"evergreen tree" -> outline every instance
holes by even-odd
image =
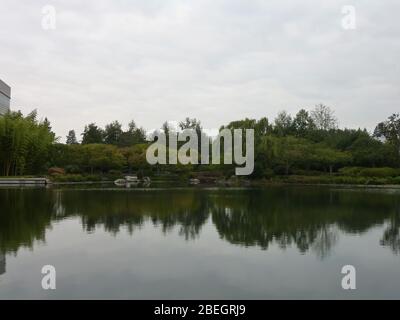
[[[76,134],[74,130],[70,130],[66,138],[66,144],[70,145],[72,144],[76,144],[78,143],[76,138]]]
[[[104,143],[104,131],[100,128],[94,123],[88,124],[90,125],[85,126],[84,132],[82,134],[83,138],[82,139],[82,144]]]

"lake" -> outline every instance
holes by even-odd
[[[131,189],[104,188],[0,188],[0,299],[255,299],[400,299],[400,190],[359,189],[326,187],[294,187],[268,187],[261,189],[177,188]],[[45,264],[56,267],[57,290],[43,290],[41,269]],[[356,270],[357,290],[343,290],[341,269],[345,265],[353,265]]]

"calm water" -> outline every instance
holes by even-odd
[[[82,189],[0,189],[0,299],[18,298],[29,299],[51,298],[190,299],[207,299],[346,298],[400,298],[400,191],[358,190],[308,187],[273,187],[260,190],[248,189],[202,190],[196,189],[154,190]],[[357,291],[344,291],[341,287],[341,267],[348,264],[355,265],[357,272]],[[41,288],[41,267],[48,264],[55,266],[57,273],[57,290],[47,292]]]

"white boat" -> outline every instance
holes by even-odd
[[[200,183],[200,180],[195,178],[193,178],[189,180],[189,183],[192,185],[196,185]]]
[[[125,179],[127,182],[135,182],[133,183],[139,182],[139,180],[137,176],[126,176]]]
[[[129,188],[132,187],[139,185],[141,182],[141,180],[136,176],[125,176],[125,178],[123,179],[118,179],[114,181],[114,184],[118,186],[125,186]],[[152,180],[148,177],[144,177],[142,180],[144,186],[146,186],[150,185],[151,181]]]
[[[118,179],[114,181],[114,184],[118,186],[122,186],[126,185],[127,181],[124,179]]]

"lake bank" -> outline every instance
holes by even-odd
[[[372,177],[360,176],[338,175],[321,175],[317,176],[303,175],[287,175],[277,176],[261,179],[251,179],[235,176],[229,178],[217,177],[198,177],[195,175],[192,177],[197,178],[198,182],[197,186],[221,186],[229,187],[233,186],[248,187],[255,187],[277,185],[318,185],[341,186],[372,187],[400,188],[400,177]],[[60,177],[50,177],[53,184],[74,184],[97,183],[111,183],[122,176],[116,176],[112,177],[108,176],[103,177],[99,175],[94,177],[93,175],[87,176],[65,175]],[[185,176],[177,176],[172,179],[164,176],[151,176],[151,184],[176,185],[189,186],[191,177]]]
[[[49,184],[51,184],[51,180],[47,178],[37,177],[24,177],[20,178],[14,177],[15,178],[9,177],[11,178],[0,178],[0,186],[22,186],[26,185],[41,186],[41,185],[45,186]]]
[[[396,183],[390,183],[392,180],[363,179],[364,183],[358,183],[361,178],[349,177],[305,176],[282,176],[269,179],[231,179],[211,181],[200,181],[197,185],[192,185],[189,180],[182,179],[180,180],[153,179],[147,188],[153,188],[158,186],[167,187],[190,187],[203,188],[212,187],[229,188],[240,187],[251,188],[255,187],[258,188],[274,186],[318,186],[352,188],[394,189],[400,189],[400,184]],[[65,176],[61,181],[47,177],[0,178],[0,187],[41,186],[73,186],[98,185],[115,186],[114,181],[108,179],[102,180],[101,175],[92,180],[88,176],[88,180],[82,179],[77,180],[72,177]],[[133,188],[143,187],[140,183],[136,186],[129,186]]]

